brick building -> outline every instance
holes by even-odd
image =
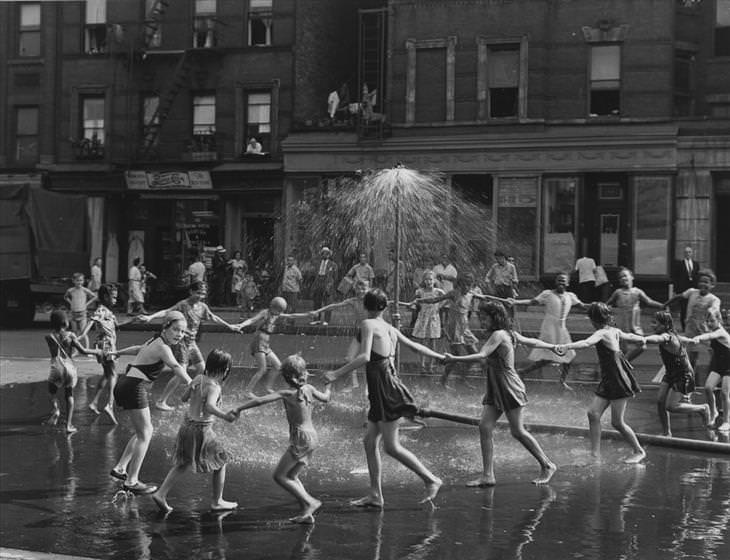
[[[480,200],[486,212],[484,225],[493,233],[478,241],[481,258],[491,261],[491,251],[500,246],[515,256],[523,279],[548,279],[557,271],[569,270],[582,251],[614,271],[619,264],[634,269],[639,282],[665,294],[673,261],[689,243],[703,265],[715,268],[722,282],[730,282],[729,230],[730,189],[730,2],[723,0],[678,1],[660,0],[389,0],[378,14],[361,12],[361,37],[369,18],[379,17],[383,29],[383,63],[377,110],[388,124],[377,129],[310,131],[295,129],[284,142],[285,170],[292,200],[307,193],[317,182],[358,169],[389,167],[399,161],[411,168],[444,172],[454,188]],[[360,68],[373,57],[360,41]]]

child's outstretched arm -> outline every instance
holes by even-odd
[[[210,383],[207,388],[205,401],[203,407],[203,409],[206,414],[210,414],[232,423],[238,416],[238,411],[236,410],[225,412],[218,407],[217,403],[221,393],[221,389],[219,385]],[[186,391],[189,396],[190,391],[190,387]]]
[[[599,329],[592,334],[584,340],[575,341],[567,344],[557,345],[557,348],[564,350],[575,349],[588,348],[596,345],[603,337],[604,333],[604,329]]]
[[[452,298],[452,292],[448,292],[441,295],[424,298],[416,298],[413,302],[423,304],[437,303]]]
[[[170,311],[176,310],[176,306],[172,306],[172,307],[154,312],[154,313],[146,315],[140,315],[136,316],[136,319],[142,322],[147,323],[155,319],[162,318],[166,316]]]
[[[677,301],[681,301],[680,300],[685,298],[682,291],[681,293],[676,294],[663,303],[663,307],[668,307],[670,306]]]
[[[242,332],[242,330],[249,326],[257,324],[258,322],[262,320],[266,310],[261,310],[251,317],[237,324],[231,325],[233,329],[239,332]]]
[[[91,296],[87,299],[85,307],[87,308],[98,299],[98,295],[94,292],[88,289],[89,288],[84,288],[85,292],[87,296]]]
[[[300,319],[310,315],[318,315],[326,311],[329,311],[350,305],[353,298],[349,298],[339,302],[335,302],[324,306],[318,309],[314,310],[310,312],[298,314],[291,314],[294,315],[301,315]]]
[[[552,343],[547,343],[539,339],[535,338],[527,337],[515,331],[513,331],[514,336],[516,341],[521,344],[532,347],[537,348],[550,350],[554,350],[556,347],[556,345]]]
[[[114,352],[110,352],[110,355],[118,356],[125,355],[136,355],[141,349],[145,345],[136,345],[132,346],[126,347],[122,349],[118,349]]]
[[[372,349],[373,333],[373,328],[369,325],[367,321],[363,321],[360,327],[361,338],[360,353],[353,359],[336,370],[324,372],[325,383],[332,383],[341,376],[351,371],[359,368],[365,365],[368,361]]]
[[[526,305],[532,300],[514,300],[511,298],[502,298],[489,294],[483,294],[471,292],[473,298],[481,300],[489,300],[498,302],[506,305],[510,305],[519,304],[524,301]]]
[[[286,313],[282,313],[278,316],[284,319],[300,319],[309,318],[314,316],[320,312],[309,311],[308,312]]]
[[[642,344],[645,344],[645,337],[643,336],[637,335],[633,333],[629,333],[621,331],[619,336],[621,340]]]
[[[537,305],[541,303],[538,299],[534,298],[530,299],[526,299],[502,298],[492,297],[489,299],[493,299],[512,306],[517,305]]]
[[[639,290],[639,296],[641,303],[646,306],[661,309],[665,307],[664,303],[657,301],[649,297],[643,290]]]
[[[322,402],[329,402],[331,398],[331,385],[328,384],[324,391],[320,391],[312,386],[311,387],[311,393],[313,397]]]
[[[445,356],[436,352],[429,348],[424,345],[420,344],[405,336],[401,331],[397,329],[393,329],[399,341],[406,346],[422,354],[436,359],[440,361],[444,360]]]
[[[87,348],[82,346],[78,338],[74,336],[72,340],[72,345],[81,353],[87,355],[102,356],[102,351],[99,349],[93,348],[95,349]]]
[[[721,338],[729,338],[727,331],[723,328],[719,328],[699,335],[690,340],[696,344],[701,342],[708,341]]]
[[[237,415],[244,410],[257,407],[283,399],[288,394],[294,392],[290,390],[282,390],[259,397],[254,397],[244,402],[235,409],[234,409]]]
[[[492,333],[479,352],[474,354],[457,356],[447,353],[445,355],[445,363],[456,362],[464,362],[481,361],[485,359],[498,348],[501,343],[505,341],[506,332],[502,331],[497,331]]]

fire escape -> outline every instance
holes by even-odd
[[[191,76],[197,54],[206,51],[210,52],[214,50],[216,36],[214,32],[215,16],[195,18],[192,48],[175,51],[154,50],[161,46],[161,24],[172,0],[155,0],[146,16],[144,24],[144,50],[142,56],[142,63],[158,55],[154,53],[178,56],[173,75],[166,89],[159,92],[159,100],[153,114],[146,116],[140,144],[138,150],[138,158],[142,160],[156,159],[158,155],[158,143],[161,130],[165,123],[176,99],[181,90],[189,87]],[[210,140],[214,145],[214,136]]]
[[[359,51],[358,78],[358,90],[361,97],[361,106],[360,117],[358,121],[358,136],[362,139],[380,140],[386,135],[387,129],[386,116],[384,112],[385,85],[386,38],[387,8],[359,10],[359,35],[358,47]]]

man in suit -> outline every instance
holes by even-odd
[[[696,287],[697,281],[697,277],[700,267],[699,263],[693,259],[693,251],[692,247],[688,246],[684,248],[684,258],[675,262],[673,274],[674,289],[675,293],[679,294],[690,288]],[[680,301],[680,318],[682,329],[685,329],[686,314],[688,299],[683,297]]]
[[[323,307],[333,302],[336,289],[336,280],[338,273],[338,268],[336,263],[331,259],[332,253],[328,247],[323,247],[320,252],[321,256],[320,263],[316,269],[316,273],[312,289],[312,293],[315,310]],[[326,311],[322,314],[324,319],[323,321],[312,321],[312,324],[320,324],[327,325],[331,318],[331,311]]]

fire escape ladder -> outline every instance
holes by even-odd
[[[144,37],[145,47],[148,48],[154,45],[154,41],[159,29],[161,21],[169,5],[171,0],[155,0],[151,7],[149,12],[146,16],[144,24]]]
[[[145,125],[142,144],[140,152],[143,159],[147,159],[150,155],[157,142],[161,128],[169,115],[170,111],[177,96],[181,89],[187,86],[191,65],[188,55],[188,51],[184,51],[181,55],[176,65],[171,85],[160,97],[157,109]]]

